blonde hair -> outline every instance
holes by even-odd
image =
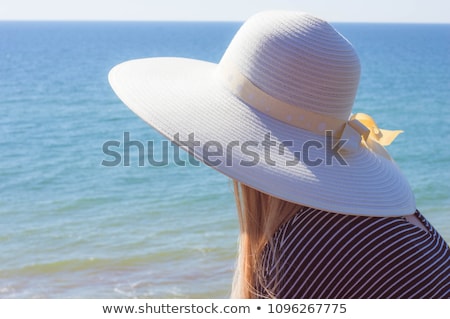
[[[233,181],[237,209],[240,226],[240,230],[238,258],[234,277],[231,298],[253,298],[257,297],[256,286],[264,284],[261,275],[260,256],[262,250],[279,227],[302,208],[300,205],[285,201],[276,197],[263,193],[237,181]]]

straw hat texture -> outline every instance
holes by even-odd
[[[416,208],[413,193],[408,183],[384,147],[392,141],[400,131],[381,130],[369,115],[351,113],[359,82],[360,72],[359,59],[352,45],[328,23],[307,13],[286,11],[269,11],[256,14],[247,20],[238,31],[218,64],[199,60],[174,57],[150,58],[127,61],[116,66],[110,71],[109,81],[116,94],[135,113],[154,128],[202,161],[228,176],[261,191],[291,202],[332,212],[370,216],[398,216],[412,214]]]

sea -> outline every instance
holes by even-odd
[[[156,145],[164,145],[164,139],[127,108],[114,94],[108,83],[108,72],[116,64],[131,59],[162,56],[186,57],[218,62],[242,22],[2,22],[0,28],[0,298],[229,298],[237,248],[238,224],[231,181],[206,165],[191,165],[186,154],[187,166],[170,161],[167,165],[152,165],[147,161],[142,165],[140,148],[135,146],[126,155],[125,138],[135,141],[154,141]],[[391,24],[333,23],[334,27],[353,44],[360,57],[362,68],[361,80],[354,107],[355,112],[365,112],[373,115],[381,127],[405,130],[388,149],[414,189],[418,208],[449,243],[450,235],[450,24]],[[114,143],[123,156],[117,165],[103,165],[113,159],[105,151],[105,143]],[[158,157],[164,150],[157,147],[152,151]]]

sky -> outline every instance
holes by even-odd
[[[299,10],[308,12],[331,22],[355,22],[450,23],[450,0],[444,0],[90,0],[0,0],[0,20],[137,20],[152,21],[156,20],[211,21],[243,21],[253,14],[259,11],[273,9]]]

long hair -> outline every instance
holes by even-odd
[[[302,208],[300,205],[285,201],[276,197],[263,193],[236,181],[233,181],[237,210],[240,226],[240,230],[238,254],[236,269],[234,276],[231,298],[253,298],[257,297],[256,286],[263,283],[261,276],[260,256],[262,250],[279,227]]]

